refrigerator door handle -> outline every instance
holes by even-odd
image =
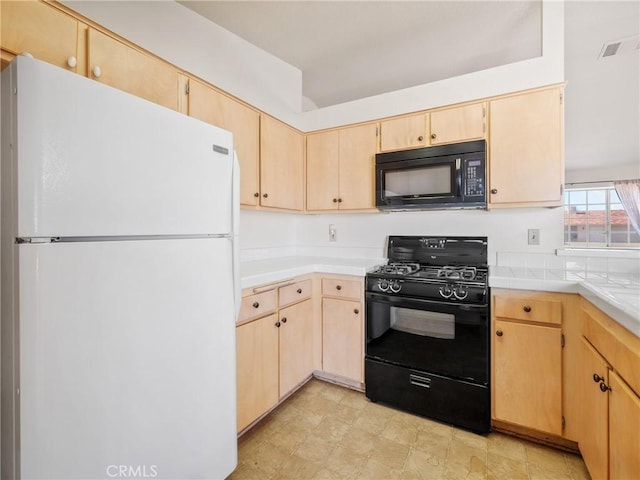
[[[234,149],[234,154],[232,180],[233,183],[232,188],[232,238],[233,266],[234,298],[236,321],[239,314],[241,303],[240,272],[239,237],[239,222],[240,210],[239,206],[240,200],[239,196],[240,192],[240,168],[237,153]]]

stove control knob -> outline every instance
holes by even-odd
[[[439,292],[442,297],[446,299],[450,298],[453,294],[453,290],[451,286],[452,285],[447,284],[440,287]]]
[[[384,279],[380,279],[379,281],[378,279],[378,286],[381,291],[385,292],[389,290],[389,285],[388,281]]]
[[[464,300],[468,295],[468,291],[466,286],[464,285],[458,285],[453,289],[453,293],[455,297],[459,300]]]
[[[389,285],[389,289],[394,293],[398,293],[401,289],[401,287],[400,283],[396,280]]]

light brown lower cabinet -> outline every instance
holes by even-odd
[[[313,308],[311,300],[306,300],[280,310],[278,323],[279,337],[279,364],[280,386],[279,390],[280,398],[284,396],[309,376],[313,371]]]
[[[274,406],[279,398],[279,365],[278,361],[279,349],[279,333],[275,325],[278,317],[275,313],[240,326],[236,328],[237,384],[237,427],[239,432]]]
[[[640,373],[640,339],[619,325],[592,305],[585,301],[583,307],[585,318],[585,332],[582,338],[580,386],[582,424],[580,430],[579,447],[592,479],[628,480],[640,478],[640,399],[638,392],[640,385],[636,376]]]

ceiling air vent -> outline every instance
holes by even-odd
[[[611,56],[640,51],[640,35],[637,35],[628,37],[610,42],[604,44],[599,54],[598,58],[603,58]]]

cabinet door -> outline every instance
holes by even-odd
[[[322,302],[323,334],[323,371],[357,381],[362,383],[363,361],[363,354],[362,347],[363,341],[362,310],[360,302],[347,300],[324,298]]]
[[[336,130],[315,134],[307,135],[307,211],[334,210],[338,208],[338,199],[340,194],[339,185],[340,150],[340,132]]]
[[[188,109],[188,115],[232,132],[234,136],[234,147],[237,152],[241,170],[240,203],[244,205],[256,206],[259,202],[259,113],[235,100],[196,80],[189,78]]]
[[[491,204],[529,204],[560,205],[562,200],[561,187],[563,180],[563,146],[561,90],[556,88],[503,98],[490,102],[490,138],[489,147]]]
[[[237,424],[238,432],[242,430],[277,403],[279,397],[278,384],[279,369],[278,364],[278,329],[275,325],[278,320],[276,313],[263,318],[240,326],[236,328],[237,358]]]
[[[178,72],[174,67],[165,62],[126,45],[94,29],[90,28],[88,32],[88,57],[89,77],[137,96],[177,111],[178,101]]]
[[[279,320],[280,350],[279,354],[280,364],[280,397],[284,396],[309,376],[313,371],[313,309],[311,299],[280,310]]]
[[[377,138],[376,134],[377,124],[368,124],[359,126],[340,129],[340,158],[339,181],[339,209],[369,209],[375,207],[375,159]]]
[[[583,336],[582,339],[580,355],[581,361],[581,373],[578,394],[582,400],[580,404],[579,448],[592,479],[604,479],[608,478],[609,441],[608,398],[607,394],[602,392],[599,386],[600,382],[594,380],[595,375],[603,379],[606,385],[609,380],[609,365],[589,343]]]
[[[15,55],[26,52],[43,61],[74,71],[76,67],[69,67],[68,61],[70,57],[74,57],[78,62],[78,22],[70,16],[42,2],[34,1],[1,1],[0,6],[1,19],[0,40],[2,49]]]
[[[485,103],[479,103],[465,106],[432,112],[430,116],[431,131],[430,140],[432,145],[466,141],[470,140],[483,138],[485,134]]]
[[[406,116],[381,122],[381,142],[380,147],[382,152],[421,147],[427,146],[429,144],[427,136],[429,119],[428,114],[417,114],[419,115]]]
[[[301,211],[303,207],[304,171],[304,138],[301,134],[285,124],[263,114],[261,120],[260,151],[260,171],[261,197],[260,202],[261,206]]]
[[[614,370],[609,373],[609,384],[611,388],[609,399],[609,428],[610,476],[611,480],[626,479],[640,479],[640,399]]]
[[[508,321],[496,320],[494,336],[494,376],[493,380],[494,406],[494,417],[499,420],[558,435],[562,435],[561,354],[561,328],[525,324]]]

